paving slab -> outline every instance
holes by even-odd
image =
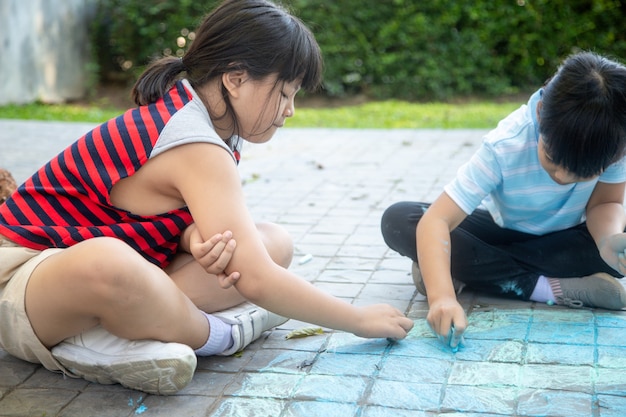
[[[153,396],[114,385],[106,386],[68,378],[16,359],[0,350],[0,416],[127,416],[332,417],[533,416],[626,416],[626,312],[569,309],[541,304],[505,300],[464,291],[460,297],[471,324],[466,334],[466,347],[454,353],[440,345],[425,322],[428,307],[424,298],[415,291],[410,275],[410,261],[385,247],[379,227],[383,209],[400,200],[432,201],[479,144],[485,130],[282,129],[269,144],[245,146],[239,170],[251,213],[257,220],[279,222],[292,234],[296,250],[292,270],[315,285],[356,305],[385,302],[398,307],[412,318],[416,325],[406,339],[396,343],[325,330],[321,335],[285,340],[286,333],[310,325],[292,320],[266,334],[237,357],[200,358],[193,382],[174,396]],[[95,124],[0,120],[0,166],[9,169],[19,182]]]

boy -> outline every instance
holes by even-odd
[[[418,291],[428,297],[429,307],[428,322],[440,338],[447,338],[451,347],[456,347],[467,325],[466,314],[454,295],[464,287],[506,297],[578,307],[586,306],[617,310],[626,307],[626,292],[616,277],[626,274],[624,251],[626,247],[626,219],[623,208],[626,164],[623,159],[626,143],[626,66],[591,52],[581,52],[566,59],[555,75],[519,109],[500,122],[496,129],[487,134],[480,148],[432,205],[424,203],[400,202],[388,208],[382,218],[381,227],[386,243],[393,249],[414,260],[413,275]]]

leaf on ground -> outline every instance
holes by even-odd
[[[292,331],[285,336],[285,339],[299,338],[322,334],[324,333],[322,328],[316,327],[308,327],[306,328],[296,329]]]

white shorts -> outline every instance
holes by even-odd
[[[40,263],[50,256],[64,249],[53,248],[40,251],[22,247],[0,236],[0,346],[10,354],[26,361],[42,364],[46,368],[52,371],[61,371],[69,375],[73,375],[59,363],[52,355],[49,349],[42,344],[37,337],[30,323],[25,307],[25,293],[28,282],[33,271]]]

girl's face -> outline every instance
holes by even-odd
[[[540,135],[538,143],[538,158],[541,165],[551,178],[554,181],[558,184],[563,185],[571,184],[581,182],[589,181],[597,177],[596,176],[585,178],[579,177],[560,166],[555,164],[545,148],[543,139]]]
[[[248,78],[240,84],[238,95],[235,99],[231,99],[241,128],[240,136],[251,143],[263,143],[271,139],[278,128],[283,127],[287,118],[293,116],[295,112],[294,103],[295,96],[300,88],[300,81],[287,82],[277,81],[276,74],[260,80],[255,80]]]

